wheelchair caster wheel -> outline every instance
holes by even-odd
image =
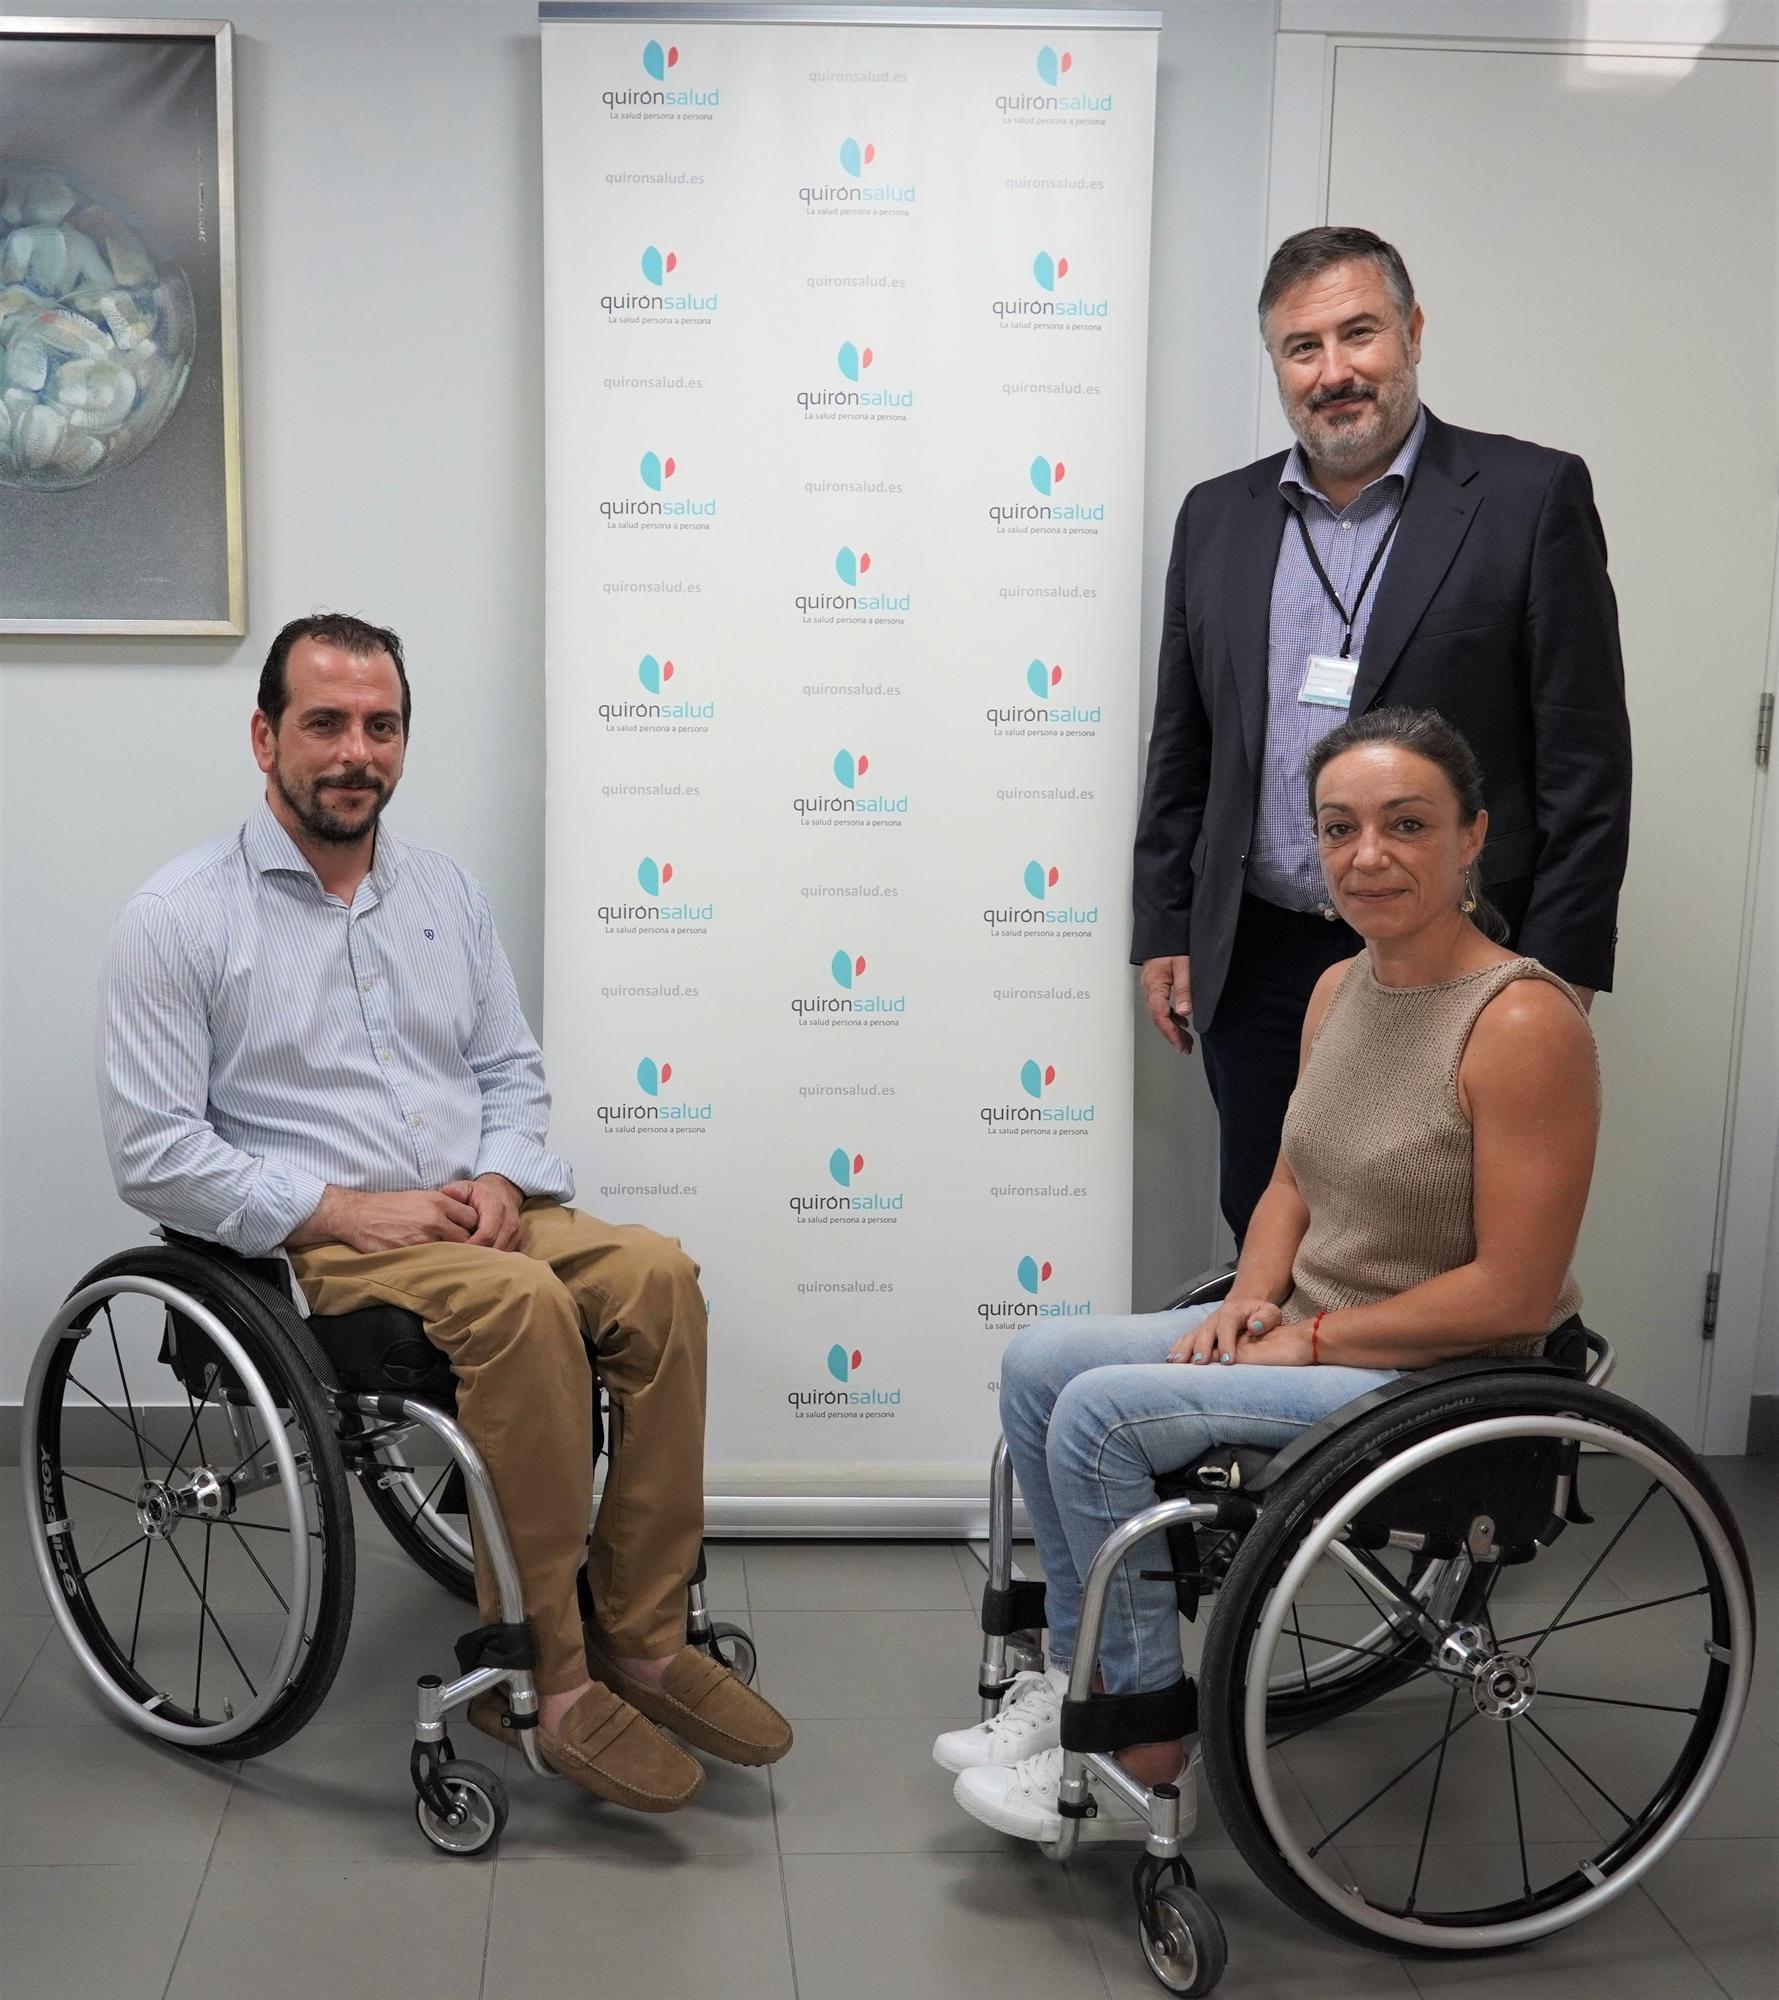
[[[1139,1936],[1144,1956],[1154,1976],[1169,1992],[1189,1996],[1189,2000],[1211,1993],[1221,1979],[1226,1966],[1227,1946],[1222,1924],[1211,1906],[1193,1889],[1177,1882],[1158,1888],[1150,1901],[1139,1913]]]
[[[424,1796],[416,1798],[416,1818],[421,1831],[434,1846],[447,1853],[463,1856],[478,1854],[497,1840],[506,1822],[509,1808],[506,1790],[501,1779],[483,1765],[465,1760],[440,1763],[435,1775],[435,1783],[450,1801],[452,1810],[447,1814],[437,1813]]]
[[[720,1622],[712,1625],[709,1646],[712,1656],[731,1670],[744,1685],[752,1685],[757,1669],[757,1652],[750,1635],[740,1627],[731,1623]]]

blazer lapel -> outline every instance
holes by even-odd
[[[1251,517],[1233,537],[1225,578],[1226,660],[1235,685],[1249,767],[1258,772],[1263,754],[1268,693],[1269,635],[1273,581],[1288,510],[1275,480],[1283,458],[1267,462],[1273,469],[1273,478],[1262,476],[1250,488]]]
[[[1409,497],[1380,581],[1376,604],[1367,630],[1349,712],[1356,716],[1372,705],[1457,554],[1483,496],[1476,468],[1457,433],[1428,412],[1427,428]]]

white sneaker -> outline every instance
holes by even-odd
[[[939,1734],[932,1748],[935,1763],[953,1773],[985,1766],[1007,1766],[1060,1745],[1060,1713],[1069,1678],[1066,1669],[1020,1672],[1014,1678],[997,1714],[987,1721]]]
[[[1053,1842],[1061,1838],[1062,1820],[1056,1805],[1063,1771],[1063,1751],[1057,1746],[1007,1767],[985,1766],[962,1771],[953,1790],[958,1803],[976,1819],[1006,1834],[1035,1841]],[[1097,1789],[1090,1774],[1088,1791],[1095,1810],[1077,1824],[1081,1842],[1143,1842],[1148,1838],[1149,1824],[1113,1793]],[[1180,1791],[1180,1835],[1186,1837],[1196,1824],[1196,1761],[1191,1759],[1177,1783]]]

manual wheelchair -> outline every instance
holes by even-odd
[[[477,1854],[497,1839],[509,1812],[504,1784],[494,1770],[455,1755],[445,1718],[477,1694],[498,1688],[530,1768],[552,1777],[536,1746],[535,1650],[513,1557],[487,1470],[455,1418],[455,1378],[414,1314],[381,1305],[329,1317],[307,1316],[284,1259],[247,1260],[213,1244],[163,1231],[165,1242],[114,1255],[89,1273],[64,1302],[35,1354],[22,1413],[21,1456],[32,1554],[60,1630],[102,1698],[139,1729],[201,1756],[251,1758],[286,1742],[318,1711],[348,1644],[357,1570],[351,1477],[400,1548],[449,1592],[476,1602],[471,1520],[498,1582],[501,1622],[478,1626],[456,1643],[458,1676],[419,1678],[411,1766],[420,1831],[444,1853]],[[757,1662],[748,1634],[709,1615],[702,1550],[688,1592],[687,1639],[751,1682]],[[443,1465],[420,1465],[409,1446],[428,1434],[445,1448]],[[594,1455],[603,1439],[601,1398],[594,1378]],[[580,1579],[582,1615],[592,1610],[584,1567]],[[121,1477],[90,1470],[123,1464]]]
[[[1157,1503],[1109,1534],[1089,1568],[1061,1724],[1060,1838],[1043,1849],[1063,1861],[1097,1808],[1088,1779],[1141,1814],[1149,1833],[1133,1875],[1140,1944],[1152,1973],[1172,1993],[1208,1995],[1224,1972],[1227,1941],[1185,1858],[1181,1787],[1138,1785],[1111,1754],[1128,1743],[1196,1735],[1210,1795],[1238,1852],[1285,1904],[1337,1936],[1401,1953],[1482,1952],[1532,1941],[1589,1916],[1629,1888],[1679,1837],[1723,1771],[1748,1699],[1754,1647],[1753,1596],[1741,1534],[1710,1474],[1672,1431],[1602,1386],[1613,1366],[1609,1343],[1573,1320],[1534,1358],[1468,1358],[1401,1375],[1316,1423],[1283,1448],[1223,1447],[1156,1480]],[[1196,1684],[1123,1698],[1092,1693],[1109,1591],[1121,1566],[1161,1545],[1167,1562],[1140,1575],[1171,1582],[1186,1618],[1213,1598]],[[991,1461],[989,1546],[978,1691],[988,1720],[1022,1669],[1040,1667],[1045,1585],[1013,1576],[1013,1476],[1004,1439]],[[1199,1280],[1174,1307],[1219,1301],[1234,1277],[1227,1269]]]

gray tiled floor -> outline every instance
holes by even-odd
[[[486,2000],[579,1990],[822,2000],[1025,1991],[1050,2000],[1118,2000],[1156,1992],[1133,1935],[1127,1847],[1088,1848],[1064,1869],[959,1813],[927,1753],[933,1733],[970,1716],[980,1564],[963,1546],[758,1544],[711,1549],[712,1605],[756,1637],[762,1684],[797,1724],[797,1748],[771,1773],[715,1766],[697,1804],[665,1820],[630,1816],[531,1778],[517,1757],[479,1739],[464,1749],[501,1770],[514,1802],[499,1854],[461,1862],[431,1854],[415,1831],[406,1768],[413,1675],[446,1667],[467,1612],[408,1566],[362,1517],[358,1611],[341,1675],[317,1719],[284,1747],[247,1764],[201,1762],[130,1733],[94,1697],[45,1612],[12,1507],[0,1521],[0,1984],[7,2000],[158,2000],[367,1994],[382,2000]],[[1242,1860],[1207,1795],[1188,1853],[1230,1937],[1230,2000],[1556,2000],[1748,2000],[1773,1990],[1779,1886],[1779,1677],[1770,1645],[1736,1757],[1683,1841],[1600,1919],[1498,1958],[1397,1959],[1328,1938],[1279,1903]],[[1480,1731],[1453,1742],[1451,1825],[1428,1851],[1428,1884],[1511,1864],[1512,1820],[1467,1796],[1491,1737]],[[1779,1464],[1715,1462],[1743,1525],[1762,1597],[1779,1584]],[[1596,1843],[1611,1814],[1576,1776],[1549,1757],[1520,1773],[1548,1840]],[[1650,1734],[1617,1735],[1610,1711],[1569,1709],[1563,1738],[1596,1768],[1633,1781]],[[1645,1688],[1685,1687],[1697,1644],[1684,1604],[1643,1626]],[[1622,1628],[1603,1620],[1549,1653],[1547,1683],[1609,1686]],[[1368,1844],[1337,1843],[1352,1880],[1396,1867],[1420,1828],[1389,1804],[1368,1816]],[[1571,1584],[1568,1553],[1511,1579],[1512,1624],[1540,1626]],[[1313,1735],[1284,1754],[1294,1823],[1342,1776]],[[1680,1573],[1685,1547],[1655,1532],[1615,1588],[1656,1591]],[[1341,1724],[1380,1769],[1393,1748],[1373,1717]],[[1601,1478],[1585,1497],[1602,1518],[1622,1518],[1635,1497]],[[145,1618],[174,1616],[177,1596],[150,1598]]]

